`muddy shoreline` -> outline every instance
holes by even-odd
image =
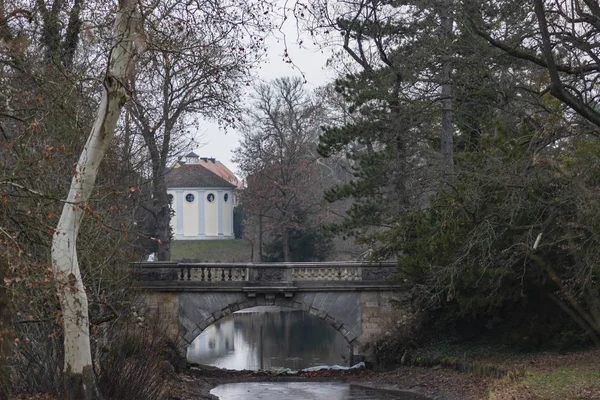
[[[306,372],[291,376],[273,376],[262,372],[221,370],[216,368],[204,367],[199,371],[189,370],[173,375],[165,380],[166,400],[183,400],[216,399],[209,391],[216,386],[227,383],[256,382],[336,382],[352,384],[371,388],[393,390],[416,393],[437,400],[487,400],[491,398],[498,400],[531,400],[543,398],[551,400],[578,399],[600,400],[600,349],[595,348],[582,351],[567,353],[506,354],[499,358],[485,360],[486,362],[511,371],[525,371],[525,374],[511,374],[501,378],[488,376],[473,372],[461,372],[438,365],[429,368],[419,367],[396,367],[385,370],[359,369],[344,371],[328,371]],[[54,393],[36,393],[32,394],[20,393],[11,398],[21,400],[57,400],[58,396]]]
[[[426,396],[432,399],[441,399],[454,400],[480,397],[486,389],[491,378],[473,376],[439,368],[423,368],[401,367],[385,371],[376,371],[369,369],[361,369],[346,371],[325,371],[298,373],[297,375],[270,375],[265,372],[241,371],[232,371],[213,369],[190,370],[178,376],[178,381],[170,398],[174,400],[219,399],[209,393],[213,388],[221,384],[247,382],[326,382],[345,383],[372,388],[408,392]]]
[[[492,358],[477,360],[511,372],[505,377],[488,376],[476,371],[463,372],[438,365],[430,367],[414,367],[403,366],[391,368],[386,370],[360,369],[341,371],[327,371],[305,372],[290,376],[270,376],[264,372],[240,371],[229,371],[206,368],[199,371],[188,371],[178,375],[175,387],[180,391],[169,398],[175,400],[216,399],[210,393],[211,389],[220,384],[238,382],[337,382],[353,384],[371,388],[393,390],[416,393],[437,400],[486,400],[492,398],[499,400],[531,400],[543,398],[554,400],[573,399],[600,399],[600,349],[592,348],[587,350],[565,353],[546,352],[525,354],[504,354],[499,358]]]

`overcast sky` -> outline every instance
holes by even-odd
[[[295,24],[289,23],[282,30],[286,37],[289,54],[297,68],[283,62],[283,55],[285,47],[282,32],[277,32],[274,37],[268,37],[267,42],[268,49],[266,61],[257,72],[259,79],[254,83],[267,82],[279,77],[290,76],[302,77],[302,73],[306,76],[308,89],[313,89],[333,80],[334,76],[333,72],[325,67],[329,52],[313,48],[299,48],[296,37]],[[199,132],[198,142],[206,144],[204,146],[192,150],[202,157],[213,157],[222,162],[238,175],[237,167],[231,159],[233,155],[232,151],[238,146],[239,133],[230,129],[226,133],[220,129],[216,123],[206,122]],[[249,87],[249,92],[253,91],[253,87]]]

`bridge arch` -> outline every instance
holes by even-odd
[[[179,336],[182,340],[182,344],[186,347],[194,341],[203,331],[216,322],[237,311],[262,306],[278,306],[305,312],[322,320],[340,333],[351,346],[357,346],[359,342],[360,330],[360,294],[356,293],[352,296],[342,296],[343,304],[341,310],[339,304],[335,310],[324,308],[314,303],[314,298],[319,296],[296,296],[289,298],[267,295],[250,298],[228,294],[223,295],[200,293],[186,293],[180,300],[180,311],[178,321],[179,329]],[[312,298],[313,302],[307,303],[305,298]],[[355,297],[354,301],[348,301],[350,297]],[[333,301],[330,305],[336,304]]]

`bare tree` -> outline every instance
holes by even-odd
[[[600,99],[596,83],[600,68],[600,54],[597,44],[600,34],[600,7],[595,0],[576,0],[565,2],[536,0],[532,3],[511,1],[475,3],[471,4],[469,17],[472,29],[492,45],[515,58],[529,62],[532,68],[539,68],[547,72],[551,81],[539,92],[540,96],[548,92],[571,108],[574,112],[596,126],[600,127],[600,112],[597,106]],[[501,18],[504,22],[503,29],[494,29],[495,18]]]
[[[137,16],[137,3],[132,0],[123,0],[119,5],[113,30],[113,40],[104,82],[102,98],[93,127],[74,170],[69,192],[53,237],[52,250],[52,265],[61,303],[64,341],[64,367],[63,386],[64,398],[76,400],[100,398],[96,386],[92,364],[89,330],[88,301],[78,262],[77,251],[77,237],[96,178],[100,163],[114,134],[115,127],[119,119],[121,110],[129,97],[129,89],[125,86],[128,70],[132,65],[134,37],[139,20]]]
[[[251,40],[244,39],[253,29],[254,24],[262,24],[261,20],[241,14],[232,13],[229,2],[214,4],[208,9],[194,8],[177,1],[168,1],[159,3],[147,13],[146,32],[148,46],[137,73],[131,113],[138,130],[147,148],[150,160],[153,200],[145,208],[151,216],[154,228],[150,234],[158,244],[158,261],[170,260],[170,217],[165,175],[168,161],[181,147],[182,138],[190,137],[199,126],[201,117],[232,124],[237,120],[238,105],[244,85],[249,81],[251,68],[260,60],[260,37],[250,34]]]
[[[255,215],[261,225],[265,219],[272,231],[282,238],[283,253],[285,261],[290,261],[289,237],[290,231],[300,226],[302,220],[307,212],[317,212],[314,205],[321,201],[321,192],[314,190],[317,165],[316,143],[320,126],[324,116],[317,100],[304,90],[302,80],[290,78],[276,79],[271,85],[262,85],[258,87],[253,108],[248,111],[249,118],[244,122],[241,145],[236,151],[239,164],[246,177],[247,187],[243,195],[243,200],[248,214]],[[262,242],[262,227],[259,233],[259,242]]]

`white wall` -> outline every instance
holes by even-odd
[[[175,240],[223,239],[234,239],[233,226],[233,190],[225,190],[221,188],[173,188],[166,191],[173,196],[172,207],[174,212],[170,221]],[[186,200],[187,194],[192,194],[195,198],[191,203]],[[198,215],[203,205],[198,203],[202,201],[204,208],[204,218]],[[222,220],[220,225],[218,220],[219,214],[219,203],[221,208]],[[211,192],[214,196],[214,201],[208,202],[208,196]],[[204,221],[204,229],[198,225]],[[228,197],[227,201],[223,200],[226,193]],[[221,229],[221,235],[219,235],[219,226]]]
[[[196,237],[198,233],[198,206],[197,202],[201,201],[198,197],[196,190],[184,190],[183,193],[183,229],[182,229],[184,237]],[[188,202],[185,197],[189,195],[195,196],[193,202]]]
[[[204,198],[205,204],[205,236],[218,236],[218,190],[206,189]],[[212,193],[214,197],[214,202],[209,202],[207,198]]]

